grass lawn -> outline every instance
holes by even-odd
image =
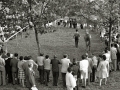
[[[73,35],[75,31],[74,29],[64,28],[59,27],[55,29],[57,30],[57,31],[53,33],[49,33],[41,35],[39,35],[39,39],[41,48],[41,53],[42,51],[45,55],[47,54],[51,57],[49,58],[53,58],[53,55],[57,55],[58,59],[62,59],[63,58],[63,54],[68,54],[70,59],[77,58],[78,61],[81,60],[81,55],[85,53],[86,53],[85,46],[84,38],[83,37],[85,33],[85,31],[83,30],[79,30],[79,32],[81,36],[79,42],[79,48],[75,48],[74,43]],[[19,55],[23,55],[23,56],[27,55],[31,55],[36,62],[37,52],[38,52],[35,38],[34,33],[34,31],[30,31],[30,36],[27,37],[29,38],[25,38],[21,39],[22,38],[18,37],[18,46],[17,44],[17,40],[15,39],[12,40],[7,43],[8,51],[9,52],[13,53],[17,52]],[[80,90],[115,90],[119,90],[120,86],[118,83],[120,82],[120,78],[117,76],[119,76],[119,72],[115,72],[117,73],[112,73],[110,78],[108,80],[108,85],[103,85],[103,87],[99,87],[99,86],[98,82],[95,83],[91,83],[91,85],[86,87],[86,89],[84,89],[80,87]],[[103,51],[104,47],[105,47],[103,42],[100,41],[99,35],[95,32],[90,32],[92,36],[92,41],[91,52],[97,54],[97,55]],[[40,84],[38,80],[38,71],[36,71],[36,83],[39,90],[63,90],[62,86],[61,75],[60,73],[60,75],[59,82],[57,87],[53,87],[52,84],[52,74],[50,74],[50,80],[51,80],[48,87],[45,86]],[[0,86],[0,90],[29,90],[25,88],[21,88],[21,86],[15,85],[14,86],[10,84],[5,86]]]

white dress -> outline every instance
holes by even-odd
[[[79,66],[80,64],[81,77],[81,79],[85,78],[86,80],[88,77],[88,73],[89,61],[87,60],[82,60],[81,62],[80,60]]]
[[[98,77],[101,78],[105,78],[109,77],[108,73],[109,69],[108,71],[109,65],[107,61],[101,61],[99,64],[99,65],[97,69],[98,73]]]

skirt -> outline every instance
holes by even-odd
[[[88,77],[88,70],[81,70],[81,79],[87,79]]]
[[[18,74],[18,78],[21,79],[25,79],[25,74],[23,70],[19,69]]]
[[[101,79],[109,77],[108,72],[107,70],[102,70],[98,71],[96,75],[97,75],[97,77],[101,78]]]

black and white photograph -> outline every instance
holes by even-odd
[[[0,0],[0,90],[120,90],[120,0]]]

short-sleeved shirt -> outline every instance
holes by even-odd
[[[86,70],[84,71],[88,70],[89,62],[88,60],[84,60],[80,61],[79,65],[80,63],[80,70],[84,70],[82,71]]]
[[[98,61],[98,60],[96,56],[93,56],[92,61],[93,61],[93,65],[96,65],[97,67]]]
[[[37,58],[37,62],[38,66],[43,66],[43,62],[44,58],[43,56],[38,56]]]
[[[84,37],[85,41],[90,41],[91,37],[91,35],[90,34],[86,34]]]
[[[78,32],[75,32],[74,37],[77,41],[78,40],[80,36]]]
[[[49,58],[48,59],[44,59],[44,69],[49,70],[51,69],[51,64],[50,66],[51,60]]]
[[[68,69],[70,63],[70,59],[64,58],[65,59],[61,59],[61,65],[62,63],[61,72],[63,73],[67,73],[67,69]]]

